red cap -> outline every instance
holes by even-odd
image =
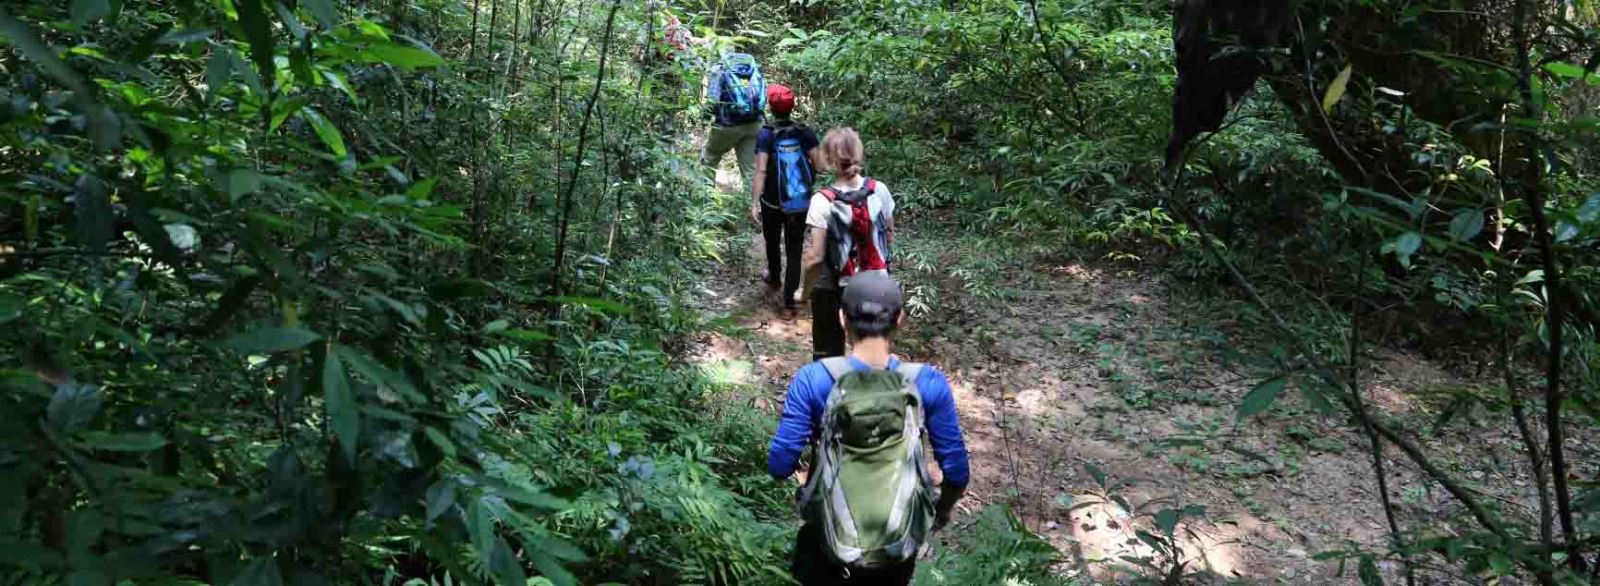
[[[794,109],[794,95],[789,87],[779,84],[768,84],[767,91],[768,104],[774,114],[788,114]]]

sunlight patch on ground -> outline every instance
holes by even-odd
[[[1102,280],[1103,276],[1101,270],[1086,267],[1079,263],[1075,262],[1071,262],[1063,265],[1051,267],[1047,267],[1043,270],[1048,273],[1066,276],[1080,282],[1094,282]]]
[[[1096,577],[1109,580],[1114,577],[1113,567],[1133,567],[1132,559],[1145,558],[1160,564],[1160,557],[1156,549],[1138,538],[1136,530],[1155,533],[1147,519],[1134,520],[1118,505],[1096,501],[1098,497],[1086,494],[1076,497],[1081,502],[1094,502],[1082,505],[1069,518],[1070,540],[1077,544],[1083,559],[1089,562]],[[1239,528],[1232,525],[1205,527],[1184,523],[1176,530],[1178,543],[1190,571],[1205,570],[1223,576],[1235,576],[1239,565]]]
[[[739,359],[723,359],[703,363],[700,368],[705,377],[712,383],[719,386],[728,387],[748,385],[755,383],[754,368],[750,361]]]

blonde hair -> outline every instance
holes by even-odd
[[[849,179],[860,175],[863,171],[864,159],[864,147],[856,131],[848,126],[831,130],[827,133],[822,143],[822,154],[828,165],[832,169],[843,178]]]

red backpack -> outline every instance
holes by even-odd
[[[881,225],[880,218],[873,218],[868,202],[870,196],[875,192],[877,185],[873,179],[867,178],[860,189],[843,193],[832,187],[824,188],[820,192],[832,204],[828,230],[828,245],[825,252],[825,261],[837,277],[848,277],[862,271],[887,270],[889,256],[886,241],[887,226]]]

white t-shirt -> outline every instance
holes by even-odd
[[[867,197],[868,210],[874,220],[875,227],[882,229],[892,224],[895,205],[889,189],[881,182],[875,181],[874,192]],[[828,229],[830,216],[833,212],[833,204],[819,191],[812,196],[806,218],[807,225],[813,228]],[[815,287],[819,289],[838,289],[838,281],[843,280],[829,269],[825,266],[822,276]],[[888,259],[888,242],[884,238],[884,234],[880,231],[878,247]],[[862,188],[865,178],[847,185],[845,189],[835,188],[841,191],[851,191]]]
[[[875,190],[868,198],[868,209],[873,218],[882,218],[886,221],[892,221],[895,205],[891,193],[884,183],[875,180]],[[831,215],[832,203],[819,191],[811,197],[806,218],[807,225],[816,228],[827,229],[829,216]],[[842,191],[850,191],[861,188],[866,178],[858,178],[859,180],[851,184],[846,189],[834,188]]]

